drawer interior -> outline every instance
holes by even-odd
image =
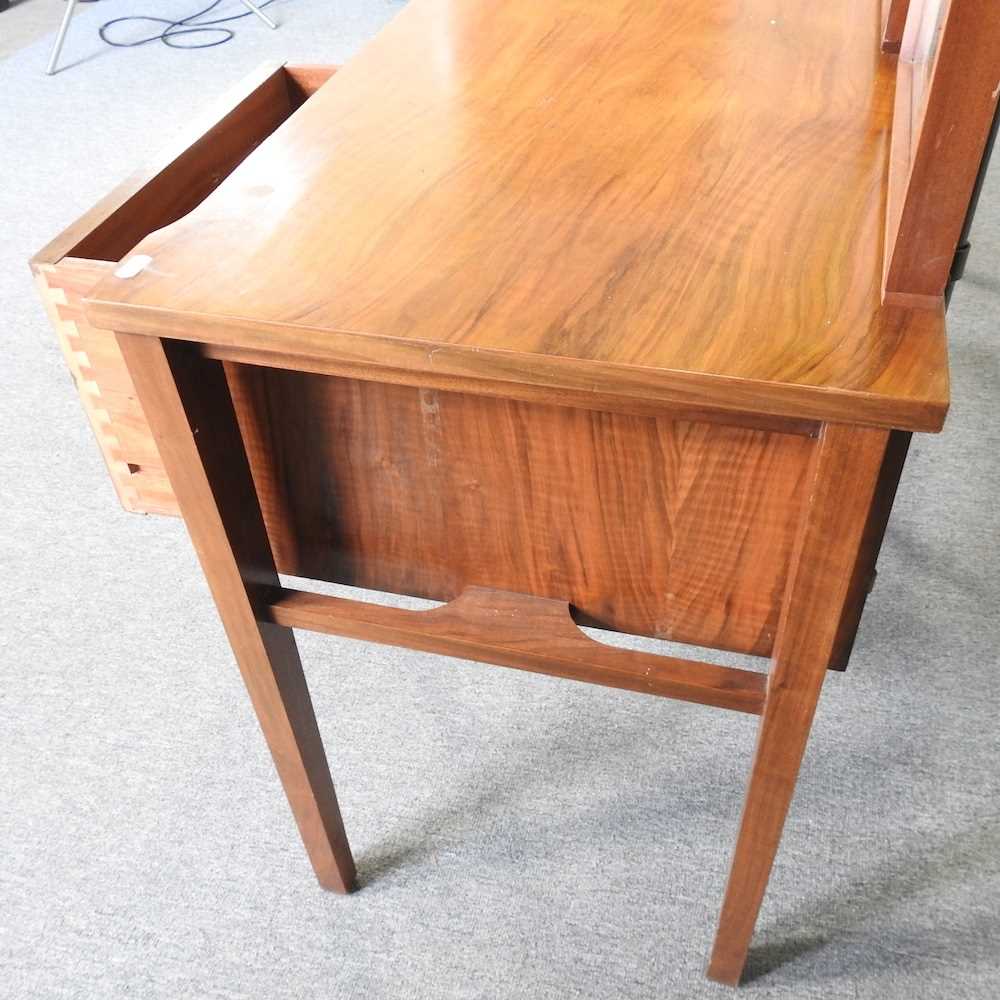
[[[255,71],[189,124],[181,136],[55,238],[30,261],[37,285],[119,499],[127,510],[145,513],[177,514],[176,501],[113,333],[89,325],[82,303],[104,276],[147,235],[181,218],[203,201],[254,149],[264,141],[333,75],[337,67],[268,64]]]
[[[266,139],[335,72],[336,66],[265,66],[235,88],[204,115],[190,125],[178,141],[137,172],[52,242],[35,258],[35,263],[55,264],[63,257],[118,262],[147,235],[183,217],[204,200],[250,153]]]

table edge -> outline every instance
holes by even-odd
[[[357,331],[333,330],[234,317],[181,312],[90,297],[83,302],[87,319],[95,327],[123,333],[136,333],[267,354],[272,366],[296,369],[298,361],[321,360],[340,366],[361,365],[414,373],[419,383],[433,388],[436,379],[472,378],[501,385],[514,383],[533,390],[540,401],[558,403],[560,394],[617,396],[667,408],[678,405],[738,413],[755,413],[791,419],[851,424],[923,432],[941,431],[949,406],[947,364],[943,373],[945,390],[940,397],[896,397],[868,391],[785,382],[755,380],[728,375],[640,366],[390,337]]]

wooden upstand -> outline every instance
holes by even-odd
[[[946,180],[957,206],[925,227],[905,163],[924,163],[920,119],[893,109],[901,57],[880,53],[881,5],[799,0],[551,0],[416,0],[344,68],[269,67],[253,78],[181,149],[168,153],[51,245],[35,262],[44,293],[69,347],[123,499],[135,509],[182,512],[321,885],[344,892],[355,886],[355,869],[293,638],[294,627],[350,636],[760,715],[759,739],[708,975],[727,984],[739,981],[826,670],[847,663],[911,432],[940,430],[949,403],[943,292],[950,258],[926,264],[959,231],[996,98],[987,89],[966,100],[968,142]],[[586,638],[579,623],[770,658],[767,673],[625,651]],[[978,3],[953,0],[944,36],[925,52],[943,81],[958,41],[996,64],[996,31],[967,32]],[[418,613],[286,588],[279,573],[434,599],[443,606]],[[905,98],[934,106],[936,82]],[[933,160],[920,183],[942,185]]]

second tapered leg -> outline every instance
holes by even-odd
[[[741,822],[708,973],[710,978],[733,986],[739,982],[795,786],[820,690],[824,679],[887,440],[885,431],[826,425],[817,443],[811,466],[809,497],[791,566]]]

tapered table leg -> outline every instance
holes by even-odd
[[[823,430],[813,457],[809,497],[791,565],[744,809],[708,973],[711,979],[734,986],[739,982],[793,792],[848,587],[886,445],[888,432],[827,424]]]
[[[257,620],[255,594],[279,582],[222,364],[198,357],[187,344],[119,333],[118,341],[201,563],[317,877],[324,887],[347,893],[355,886],[355,869],[292,630]]]

